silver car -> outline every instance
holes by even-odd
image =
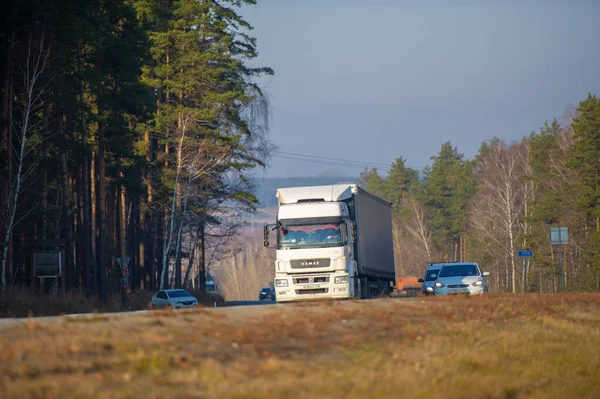
[[[444,264],[438,274],[434,284],[434,295],[439,296],[451,294],[469,294],[471,295],[484,293],[488,291],[487,275],[488,277],[490,272],[482,272],[477,263],[471,262],[463,263],[450,263]]]
[[[152,298],[151,304],[153,309],[165,308],[170,309],[193,308],[197,307],[198,303],[197,299],[185,290],[181,289],[165,289],[157,292]]]

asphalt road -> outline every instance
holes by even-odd
[[[226,306],[248,306],[261,305],[276,304],[276,301],[270,300],[265,300],[259,301],[261,300],[257,300],[253,301],[232,301],[226,302]]]

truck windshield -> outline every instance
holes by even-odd
[[[341,224],[330,224],[290,225],[285,225],[285,229],[280,230],[278,236],[278,248],[283,249],[303,248],[312,247],[317,247],[340,246],[344,241],[345,235]],[[286,232],[285,236],[282,232]]]

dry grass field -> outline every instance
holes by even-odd
[[[491,294],[483,297],[416,298],[361,301],[322,302],[238,308],[202,309],[190,312],[152,312],[148,314],[114,317],[100,315],[90,319],[31,320],[18,324],[0,324],[0,398],[401,398],[600,398],[600,294],[512,295]]]

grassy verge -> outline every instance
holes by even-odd
[[[10,288],[4,293],[0,293],[0,318],[12,317],[45,316],[54,316],[73,313],[114,312],[148,309],[150,304],[153,293],[143,290],[136,291],[129,296],[127,306],[123,308],[120,293],[109,297],[106,304],[102,304],[96,296],[88,297],[84,294],[79,292],[61,293],[56,295],[42,294],[28,288]],[[212,306],[215,299],[220,306],[225,302],[221,296],[197,292],[191,292],[199,301],[200,305]]]
[[[91,398],[179,397],[212,398],[439,398],[600,398],[600,294],[567,294],[562,295],[494,295],[472,298],[424,298],[314,303],[248,308],[202,309],[192,312],[159,312],[127,318],[101,318],[83,321],[36,322],[0,328],[0,397]]]

